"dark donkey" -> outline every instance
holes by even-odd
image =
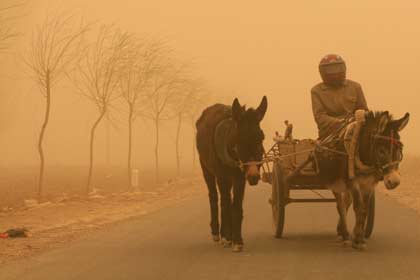
[[[242,251],[243,243],[241,230],[243,215],[243,202],[246,180],[251,185],[256,185],[260,179],[259,168],[264,153],[263,144],[264,135],[260,125],[267,109],[267,98],[264,96],[259,106],[256,110],[252,108],[246,109],[236,98],[231,106],[216,104],[205,109],[196,124],[197,130],[197,147],[201,166],[206,184],[208,188],[211,214],[211,230],[214,241],[218,242],[221,235],[223,246],[228,247],[233,243],[232,251],[237,252]],[[218,195],[216,183],[220,194],[221,206],[221,226],[219,232],[218,203]]]
[[[355,177],[351,181],[348,177],[347,168],[347,157],[334,157],[334,159],[322,157],[322,151],[319,163],[321,176],[329,182],[329,187],[333,190],[334,194],[337,199],[337,207],[339,214],[339,221],[337,227],[337,232],[344,242],[346,244],[350,242],[350,235],[348,231],[346,215],[352,201],[356,219],[356,223],[354,229],[352,246],[356,249],[364,249],[366,246],[365,239],[365,229],[368,206],[375,187],[381,181],[383,181],[387,189],[395,189],[400,183],[399,164],[402,159],[402,151],[403,147],[400,137],[399,132],[405,128],[409,121],[409,115],[407,112],[403,118],[396,120],[386,111],[384,112],[365,112],[366,121],[361,128],[358,143],[358,149],[356,153],[356,166],[358,169]],[[344,151],[342,141],[336,149]]]

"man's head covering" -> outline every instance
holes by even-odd
[[[341,86],[344,82],[346,78],[346,66],[345,62],[341,56],[334,54],[328,54],[322,58],[319,64],[319,71],[321,76],[324,83],[331,86]]]

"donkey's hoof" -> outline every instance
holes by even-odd
[[[212,235],[212,238],[214,242],[219,242],[220,240],[220,239],[219,235]]]
[[[364,242],[357,242],[353,241],[352,246],[355,249],[361,251],[365,250],[367,247],[366,243]]]
[[[243,244],[233,244],[232,248],[232,252],[239,253],[237,252],[242,252],[243,250]]]
[[[338,235],[336,239],[337,244],[338,243],[342,243],[344,240],[343,236],[339,235]]]
[[[221,241],[221,245],[225,248],[230,248],[232,245],[232,241],[225,239],[227,238],[222,238]]]
[[[343,240],[342,245],[343,243],[343,247],[350,247],[352,245],[352,241],[349,239],[345,240]]]

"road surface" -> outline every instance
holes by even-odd
[[[149,215],[121,223],[116,227],[94,234],[87,239],[76,242],[67,247],[47,252],[30,259],[11,263],[0,268],[0,279],[38,280],[81,279],[97,280],[118,279],[166,280],[173,279],[191,280],[220,279],[263,279],[267,280],[276,279],[370,279],[420,279],[420,219],[414,211],[401,206],[388,197],[377,195],[377,213],[374,233],[369,241],[367,250],[363,252],[356,251],[351,248],[343,248],[335,239],[335,224],[337,217],[334,204],[291,204],[287,209],[284,239],[279,240],[272,237],[270,206],[267,202],[270,192],[270,186],[262,184],[257,187],[248,187],[245,199],[245,215],[243,231],[246,244],[244,252],[236,254],[210,241],[209,230],[209,207],[205,196]]]

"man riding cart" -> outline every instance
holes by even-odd
[[[357,109],[368,110],[368,108],[361,86],[356,82],[346,79],[346,65],[343,59],[337,55],[331,54],[322,58],[319,65],[319,71],[323,81],[312,88],[311,93],[312,106],[313,114],[319,130],[319,138],[322,139],[340,129],[348,116],[353,114]]]
[[[339,55],[328,55],[321,59],[319,66],[322,82],[312,88],[311,95],[313,114],[318,127],[319,138],[315,140],[309,139],[277,142],[265,154],[262,166],[264,170],[263,180],[272,184],[272,195],[269,201],[272,207],[274,236],[279,238],[282,236],[285,218],[285,208],[289,203],[304,202],[336,202],[339,219],[337,226],[337,233],[345,245],[350,243],[356,249],[362,249],[366,247],[365,239],[371,235],[373,229],[375,204],[374,188],[379,182],[383,181],[387,189],[395,189],[400,183],[399,164],[402,160],[403,149],[400,134],[409,121],[409,112],[399,119],[394,119],[388,111],[369,111],[361,86],[356,82],[346,79],[346,66],[344,61]],[[319,198],[292,198],[290,190],[309,190],[314,192]],[[347,212],[352,202],[356,220],[352,237],[349,232],[347,222]],[[317,190],[331,190],[335,198],[326,198]]]

